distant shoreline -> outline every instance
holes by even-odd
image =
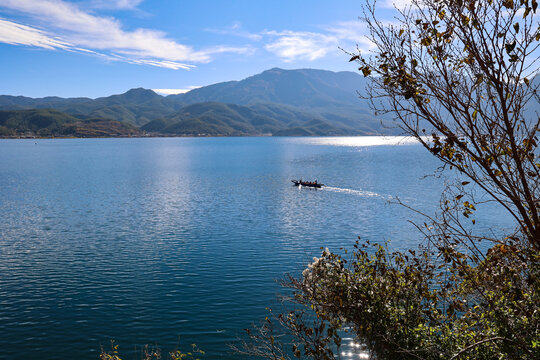
[[[153,134],[151,135],[134,135],[130,136],[126,135],[116,136],[90,136],[86,137],[68,136],[49,136],[45,137],[37,136],[0,136],[0,140],[15,139],[21,140],[22,139],[30,140],[59,139],[94,139],[117,138],[210,138],[233,137],[286,137],[303,137],[307,138],[314,137],[337,137],[344,138],[348,137],[377,136],[389,136],[393,137],[401,135],[379,134],[347,135],[293,135],[295,136],[281,135],[252,134],[246,135],[159,135]]]

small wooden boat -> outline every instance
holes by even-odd
[[[321,188],[326,185],[317,182],[316,180],[312,182],[308,181],[298,180],[291,180],[292,183],[293,181],[294,186],[301,186],[317,188]]]

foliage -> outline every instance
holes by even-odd
[[[205,355],[204,351],[198,348],[196,344],[192,344],[192,350],[187,352],[183,352],[178,348],[168,353],[167,359],[174,360],[200,360],[201,357]],[[151,347],[147,345],[141,349],[140,358],[142,360],[162,360],[162,355],[161,350],[157,347]],[[107,351],[101,346],[100,360],[121,360],[118,348],[120,347],[113,341],[111,341],[111,349]]]
[[[405,131],[416,138],[435,156],[445,164],[455,168],[490,195],[493,200],[501,204],[518,223],[519,230],[536,249],[540,251],[540,223],[538,138],[540,119],[537,114],[527,112],[527,106],[538,107],[540,78],[530,78],[538,73],[538,53],[540,30],[536,16],[537,1],[475,0],[443,1],[439,0],[423,0],[413,2],[417,5],[402,13],[400,26],[385,26],[376,20],[374,7],[367,7],[365,20],[371,30],[372,40],[377,47],[375,56],[354,55],[351,60],[359,61],[361,71],[372,79],[369,95],[376,110],[393,113]],[[470,216],[475,207],[469,202],[462,202],[463,213]]]
[[[133,126],[128,124],[113,120],[88,118],[80,119],[74,116],[54,110],[48,109],[33,109],[31,110],[22,110],[0,111],[0,136],[10,137],[23,136],[56,137],[97,137],[134,136],[140,135],[143,133]]]
[[[325,250],[320,258],[315,258],[300,278],[291,277],[286,285],[295,293],[285,303],[293,309],[269,317],[261,326],[250,331],[243,351],[258,358],[277,359],[303,358],[328,359],[339,357],[343,333],[349,330],[377,359],[539,359],[540,355],[540,167],[538,143],[540,117],[533,110],[539,107],[538,49],[540,37],[536,0],[413,0],[411,6],[400,12],[397,24],[378,21],[374,4],[366,4],[364,16],[374,48],[373,53],[353,54],[351,60],[359,63],[359,70],[371,80],[366,96],[377,112],[393,114],[404,131],[415,138],[447,168],[457,170],[458,180],[442,194],[440,213],[417,226],[425,240],[422,247],[404,252],[393,252],[386,246],[359,241],[351,255],[341,255]],[[515,220],[516,228],[507,234],[476,234],[474,214],[483,203],[476,201],[472,186],[480,188],[488,200],[499,205]],[[277,336],[285,331],[290,337]]]
[[[451,248],[402,252],[390,252],[386,246],[357,242],[350,260],[326,250],[304,272],[301,279],[291,278],[287,285],[296,290],[290,302],[299,305],[293,310],[267,318],[261,327],[248,331],[250,341],[244,343],[243,352],[258,358],[275,359],[309,358],[318,359],[333,359],[339,355],[345,326],[364,344],[371,355],[383,359],[536,359],[540,356],[540,313],[537,308],[540,301],[540,255],[532,249],[523,249],[516,245],[498,245],[489,250],[484,259],[478,263]],[[277,342],[284,333],[290,334],[289,342]],[[434,259],[435,252],[441,257]]]

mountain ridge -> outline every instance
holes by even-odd
[[[26,110],[0,110],[0,137],[107,137],[134,136],[142,136],[142,132],[134,126],[114,120],[88,117],[79,118],[53,109],[30,109]]]
[[[159,136],[158,128],[168,136],[201,134],[224,135],[298,134],[321,135],[371,135],[396,133],[382,127],[379,119],[372,114],[366,101],[359,98],[357,91],[365,85],[365,79],[357,73],[345,71],[337,72],[314,69],[287,70],[278,68],[273,68],[240,80],[223,82],[195,89],[183,94],[163,96],[149,89],[139,88],[130,89],[124,93],[92,99],[83,97],[65,98],[51,96],[37,99],[21,96],[0,95],[0,110],[53,109],[78,118],[91,118],[113,120],[133,125]],[[199,104],[191,109],[199,109],[197,115],[189,115],[184,108]]]

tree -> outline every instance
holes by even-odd
[[[526,104],[538,103],[538,79],[529,80],[538,73],[538,48],[540,36],[536,15],[537,1],[490,0],[486,1],[463,0],[459,1],[421,0],[404,13],[399,26],[385,26],[376,20],[374,6],[368,7],[365,19],[371,32],[371,39],[376,47],[377,56],[363,57],[357,54],[351,58],[361,63],[360,70],[367,76],[371,75],[370,99],[376,110],[394,113],[405,132],[417,138],[428,150],[445,164],[456,168],[490,195],[492,199],[500,203],[519,224],[519,230],[536,250],[540,250],[540,222],[539,183],[540,167],[536,153],[540,120],[537,115],[525,118]],[[427,131],[423,126],[431,126]]]
[[[540,33],[536,0],[413,0],[411,6],[399,11],[397,22],[389,24],[378,20],[374,3],[368,3],[364,9],[364,16],[374,48],[372,52],[351,54],[351,61],[359,62],[359,70],[370,79],[366,95],[376,112],[392,114],[405,133],[414,137],[447,168],[457,172],[461,178],[441,196],[441,212],[418,228],[426,239],[423,247],[403,253],[392,252],[385,246],[359,241],[350,258],[327,251],[305,270],[301,278],[290,278],[287,285],[293,289],[293,309],[270,318],[251,338],[244,349],[251,354],[270,338],[274,349],[276,329],[288,330],[291,344],[281,346],[282,352],[257,354],[267,358],[307,357],[317,359],[331,359],[339,349],[341,333],[346,326],[374,354],[383,359],[540,359],[540,168],[538,135],[540,131],[539,96],[538,62]],[[476,234],[474,213],[478,205],[472,186],[479,188],[515,220],[516,228],[509,234]]]

